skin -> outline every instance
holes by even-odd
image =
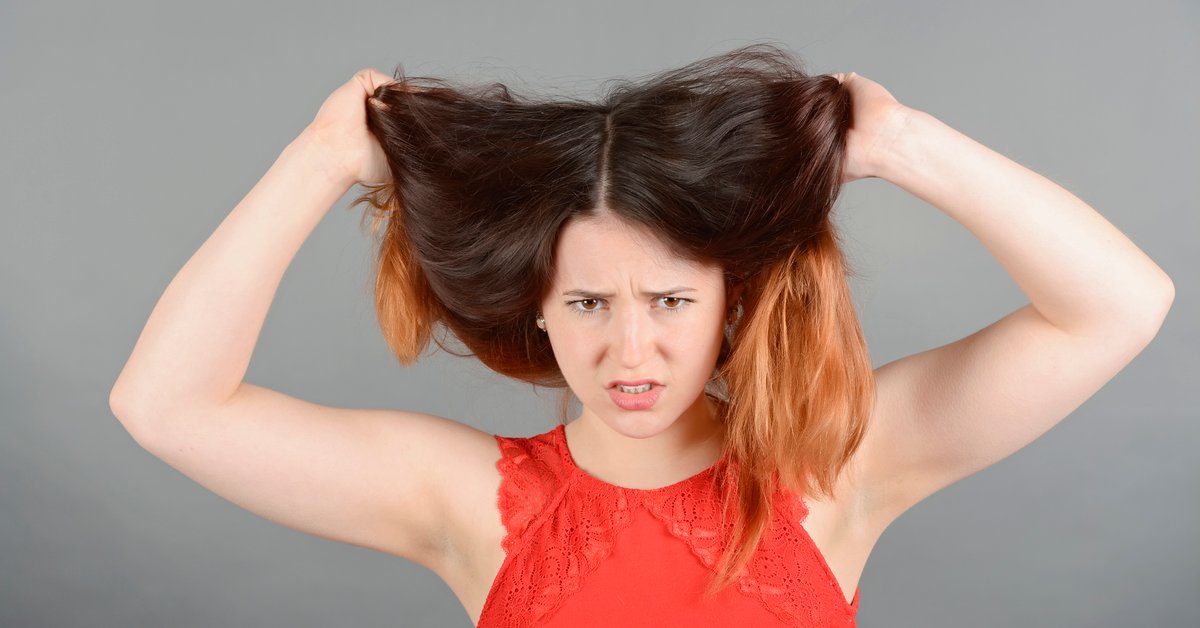
[[[630,488],[655,488],[681,481],[717,462],[723,446],[723,425],[716,419],[714,403],[702,392],[715,367],[729,308],[736,303],[740,288],[727,295],[720,266],[698,266],[678,257],[652,235],[624,223],[605,210],[595,219],[576,219],[563,228],[556,246],[554,283],[540,304],[549,339],[562,372],[582,405],[582,413],[564,427],[575,464],[600,480]],[[664,384],[658,402],[648,410],[628,411],[616,405],[609,396],[608,383],[614,379],[636,380],[650,377]],[[696,289],[659,296],[641,295],[642,291],[662,291],[680,285]],[[573,289],[613,296],[601,297],[562,294]]]
[[[833,74],[851,94],[853,123],[846,136],[842,183],[875,177],[892,183],[958,222],[981,242],[1028,297],[1029,303],[964,338],[892,361],[875,369],[878,401],[853,469],[855,517],[865,525],[864,548],[895,518],[932,493],[1009,456],[1049,430],[1103,386],[1154,338],[1174,299],[1174,285],[1164,271],[1101,214],[1061,186],[946,125],[932,115],[901,104],[884,86],[850,71]],[[635,472],[653,472],[652,459],[679,466],[666,479],[677,480],[702,467],[683,452],[693,433],[675,426],[705,425],[664,392],[661,409],[639,425],[602,408],[601,385],[618,377],[678,377],[685,367],[653,331],[663,332],[646,304],[634,309],[631,288],[656,287],[620,258],[621,270],[607,270],[593,280],[607,280],[619,292],[597,325],[605,330],[583,343],[556,343],[564,312],[543,304],[555,351],[563,356],[569,382],[586,407],[569,432],[593,437],[570,440],[578,459],[586,460],[602,479],[626,479],[624,486],[636,486]],[[344,191],[356,181],[371,182],[383,176],[380,153],[362,129],[362,100],[391,77],[368,68],[333,94],[306,132],[310,141],[300,144],[311,161]],[[632,342],[624,364],[610,354],[621,351],[620,330],[628,327],[628,335],[654,355],[643,359]],[[707,374],[712,344],[707,340],[694,347]],[[690,395],[698,390],[695,370],[682,377]],[[701,462],[711,462],[716,447],[701,439],[706,446]],[[613,262],[610,248],[599,247],[590,253]],[[634,372],[634,367],[661,368],[664,372]],[[603,242],[620,246],[628,239],[612,238]],[[592,448],[610,459],[590,458]],[[716,311],[704,310],[715,327]]]
[[[540,305],[546,328],[562,373],[583,407],[581,415],[564,426],[571,456],[581,469],[606,482],[630,488],[655,488],[679,482],[713,465],[722,453],[724,430],[715,417],[715,407],[702,391],[715,366],[727,313],[740,295],[740,287],[727,296],[720,267],[696,267],[671,253],[659,240],[618,220],[604,209],[595,220],[574,221],[564,227],[556,248],[556,275],[553,288]],[[849,131],[842,183],[873,176],[870,161],[880,146],[889,143],[901,106],[886,89],[853,73],[835,75],[851,89],[857,124]],[[625,411],[612,402],[606,385],[613,379],[640,379],[650,377],[665,384],[658,402],[647,411]],[[637,293],[682,285],[696,288],[698,292],[670,295],[694,301],[644,296]],[[611,298],[588,300],[581,296],[562,296],[568,289],[614,294]],[[372,74],[363,85],[368,92],[388,77]]]
[[[412,559],[444,576],[476,618],[499,565],[500,520],[479,529],[495,513],[496,445],[492,435],[450,419],[397,409],[333,408],[244,382],[252,352],[282,275],[309,234],[352,185],[387,180],[381,151],[364,127],[364,100],[390,76],[364,69],[330,95],[316,117],[180,270],[160,298],[112,391],[109,406],[139,444],[207,488],[250,511],[300,531]],[[921,111],[899,106],[881,85],[852,73],[838,77],[852,94],[854,125],[848,134],[843,181],[878,176],[954,219],[979,240],[1027,296],[1030,302],[966,337],[894,360],[875,369],[878,400],[842,501],[826,507],[815,501],[805,524],[846,592],[853,590],[873,545],[892,520],[934,492],[1003,459],[1045,433],[1107,383],[1154,338],[1174,299],[1174,285],[1164,271],[1104,217],[1072,193]],[[562,235],[559,270],[564,281],[597,283],[580,287],[613,292],[593,321],[565,311],[560,295],[543,303],[551,342],[585,408],[568,435],[578,464],[601,479],[632,488],[656,487],[683,479],[711,463],[717,448],[694,427],[710,425],[693,405],[711,368],[722,298],[717,269],[683,269],[650,240],[634,245],[636,233],[591,229],[603,223],[573,225]],[[656,411],[634,419],[605,408],[602,385],[621,377],[657,377],[670,387]],[[633,291],[666,288],[660,282],[697,287],[695,309],[669,315]]]

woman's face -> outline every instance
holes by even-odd
[[[583,418],[598,420],[617,432],[636,439],[651,436],[671,426],[685,411],[691,416],[709,416],[703,390],[713,372],[722,342],[728,308],[723,275],[720,267],[697,267],[675,255],[656,239],[629,227],[606,213],[599,218],[577,219],[563,227],[556,245],[554,283],[540,305],[547,332],[558,363],[568,383],[583,405]],[[658,399],[649,409],[631,410],[620,407],[610,395],[613,380],[657,380]]]

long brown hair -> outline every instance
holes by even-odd
[[[405,77],[402,68],[368,100],[368,125],[386,153],[394,181],[369,188],[349,206],[369,203],[379,249],[375,288],[377,315],[389,346],[403,365],[414,363],[432,340],[447,353],[474,357],[498,373],[539,386],[563,388],[559,420],[565,424],[570,392],[546,337],[533,323],[540,301],[552,284],[555,237],[567,222],[606,210],[632,225],[648,228],[683,258],[724,268],[728,288],[742,284],[742,316],[727,333],[714,370],[716,385],[705,393],[719,398],[727,427],[726,449],[737,475],[716,474],[731,521],[728,544],[706,593],[713,594],[736,579],[770,524],[776,481],[801,494],[832,495],[836,479],[862,441],[875,392],[871,366],[846,279],[851,273],[829,215],[840,190],[845,137],[851,122],[850,95],[833,75],[808,75],[795,55],[769,44],[754,44],[637,80],[611,80],[597,101],[515,95],[503,84],[455,86],[433,77]],[[468,349],[460,354],[434,332],[438,323]]]

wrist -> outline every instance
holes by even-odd
[[[876,177],[896,183],[910,171],[912,165],[919,160],[918,151],[918,140],[931,117],[925,112],[902,105],[890,115],[884,130],[870,152],[870,168]]]
[[[285,149],[302,167],[310,171],[313,175],[329,185],[337,187],[344,191],[353,186],[356,182],[352,176],[348,173],[337,156],[311,127],[306,127]]]

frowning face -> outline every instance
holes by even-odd
[[[550,290],[540,305],[555,357],[568,383],[583,405],[582,419],[601,423],[630,438],[647,438],[668,429],[680,416],[708,415],[703,389],[712,375],[722,343],[728,303],[722,270],[715,266],[698,266],[677,256],[656,238],[605,213],[601,217],[574,220],[561,229],[555,251],[555,277]],[[613,385],[614,380],[658,382],[646,393],[621,393]]]

